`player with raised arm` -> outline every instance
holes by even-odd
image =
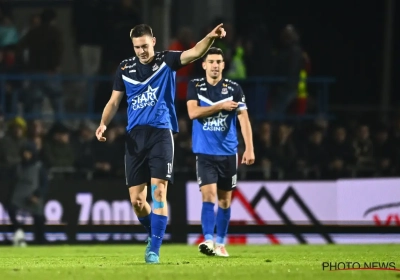
[[[96,131],[96,136],[99,141],[107,141],[103,135],[108,125],[116,113],[122,98],[126,94],[128,104],[127,113],[128,118],[125,154],[126,184],[129,188],[129,194],[133,208],[139,220],[149,233],[145,255],[145,263],[159,263],[159,253],[166,227],[168,211],[166,199],[167,185],[172,178],[173,168],[174,146],[173,133],[178,133],[178,126],[174,103],[175,95],[175,76],[178,69],[202,57],[213,43],[215,39],[225,37],[226,33],[221,24],[216,27],[192,48],[182,52],[172,51],[154,52],[156,41],[150,26],[143,24],[135,26],[131,31],[130,35],[136,56],[123,60],[118,67],[115,76],[112,94],[104,109],[99,127]],[[153,205],[153,212],[146,200],[147,183],[150,179]]]
[[[199,244],[198,250],[205,255],[214,256],[228,257],[229,255],[225,247],[226,238],[231,212],[230,208],[232,195],[232,190],[236,187],[238,158],[237,153],[238,140],[237,135],[237,118],[239,121],[246,148],[241,163],[248,165],[254,164],[255,159],[252,135],[252,130],[245,102],[245,97],[240,85],[231,80],[223,79],[224,62],[222,49],[210,48],[204,57],[202,65],[206,74],[206,78],[194,79],[189,82],[187,97],[187,105],[189,117],[193,120],[192,145],[193,151],[196,155],[196,167],[197,179],[202,195],[202,202],[201,222],[205,241]],[[215,217],[214,211],[215,199],[218,199],[218,209]],[[214,247],[214,227],[217,231],[216,242]]]

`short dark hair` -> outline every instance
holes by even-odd
[[[203,57],[203,61],[205,61],[208,55],[215,55],[213,54],[221,55],[224,60],[224,55],[222,50],[220,48],[212,47],[206,52],[206,53]]]
[[[149,25],[145,24],[140,24],[131,29],[130,33],[130,37],[131,39],[134,38],[143,37],[141,36],[147,35],[153,37],[153,34],[152,29]]]

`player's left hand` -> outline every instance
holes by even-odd
[[[95,134],[98,140],[98,141],[103,142],[107,141],[106,140],[106,139],[103,135],[107,128],[106,126],[101,124],[97,129]]]
[[[223,27],[223,23],[221,23],[210,32],[209,35],[210,38],[222,38],[226,36],[226,32]]]
[[[255,158],[254,151],[252,150],[245,150],[245,151],[242,158],[242,164],[250,165],[254,164],[255,160]]]

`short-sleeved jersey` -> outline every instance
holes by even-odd
[[[237,153],[238,140],[237,135],[237,111],[247,109],[244,93],[240,85],[233,81],[227,79],[223,79],[217,84],[213,86],[208,83],[204,77],[200,79],[194,79],[189,82],[187,96],[187,100],[197,100],[199,106],[211,106],[215,104],[231,100],[239,103],[239,105],[236,111],[227,111],[223,110],[213,115],[203,118],[193,120],[192,131],[192,149],[195,154],[219,155],[224,156],[229,155],[233,155]]]
[[[180,60],[181,52],[174,51],[155,52],[155,56],[150,64],[143,64],[135,57],[123,60],[117,69],[114,81],[113,90],[118,91],[123,91],[126,93],[128,106],[127,111],[128,123],[126,128],[128,132],[133,128],[140,125],[148,125],[154,127],[171,129],[174,133],[178,133],[178,126],[176,112],[174,102],[175,98],[176,84],[175,79],[177,70],[183,67]]]

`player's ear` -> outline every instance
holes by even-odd
[[[156,38],[154,37],[152,38],[153,42],[153,48],[155,46],[156,42]]]
[[[223,69],[224,71],[225,65],[225,61],[222,61],[220,66],[222,71]]]
[[[204,60],[202,63],[202,67],[205,71],[206,69],[206,63]]]

